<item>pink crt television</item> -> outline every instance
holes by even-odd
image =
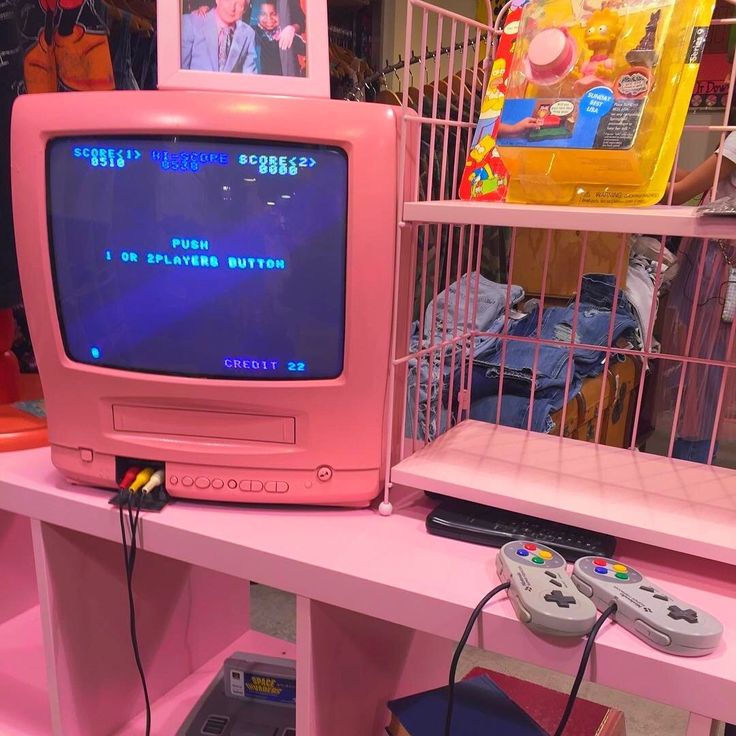
[[[159,91],[28,95],[16,100],[12,123],[12,195],[23,295],[44,390],[53,463],[68,481],[113,489],[130,465],[165,467],[166,488],[172,496],[221,501],[366,506],[379,492],[391,450],[387,448],[388,398],[395,285],[400,110],[379,105],[214,92]]]

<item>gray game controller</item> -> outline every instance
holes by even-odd
[[[580,637],[587,635],[596,621],[597,613],[593,604],[576,590],[566,570],[566,562],[560,554],[542,545],[521,541],[506,543],[498,552],[496,566],[500,580],[510,583],[509,598],[516,613],[520,620],[538,633],[555,636]]]
[[[648,581],[636,570],[620,562],[608,558],[592,557],[583,557],[575,563],[572,579],[577,588],[585,595],[589,597],[600,611],[605,611],[614,601],[618,607],[612,619],[654,648],[679,656],[702,656],[711,653],[717,646],[722,636],[723,628],[719,621],[707,613],[673,597]]]

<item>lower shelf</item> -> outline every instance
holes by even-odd
[[[396,465],[390,474],[392,483],[473,501],[574,525],[647,544],[736,565],[736,548],[733,544],[733,530],[736,526],[736,477],[732,470],[695,464],[632,451],[467,420]]]
[[[5,736],[47,736],[52,733],[50,709],[46,675],[41,621],[39,607],[35,606],[0,625],[0,735]]]
[[[195,704],[208,687],[222,666],[225,659],[236,651],[262,654],[266,656],[296,658],[296,648],[294,644],[254,631],[248,631],[162,697],[152,704],[152,736],[174,736]],[[145,713],[141,713],[115,734],[115,736],[139,736],[145,732]]]

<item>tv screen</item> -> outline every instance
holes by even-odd
[[[104,137],[55,138],[47,146],[47,171],[49,234],[57,306],[66,353],[73,361],[127,370],[198,377],[268,380],[331,379],[342,374],[344,347],[348,160],[342,148],[200,137]]]

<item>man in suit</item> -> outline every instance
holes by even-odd
[[[182,50],[181,65],[183,69],[251,74],[257,73],[256,43],[254,30],[242,20],[247,0],[216,0],[216,6],[203,15],[196,12],[183,15],[181,39]]]

